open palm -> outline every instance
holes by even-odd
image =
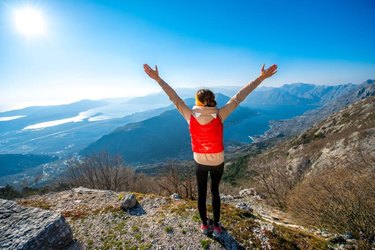
[[[143,64],[144,70],[149,77],[157,81],[159,79],[159,75],[157,65],[155,65],[155,70],[152,69],[148,64],[144,64],[144,66]]]
[[[278,65],[274,64],[268,68],[267,69],[263,68],[265,67],[265,64],[263,64],[261,69],[261,73],[260,76],[265,79],[270,77],[276,73],[277,73],[277,66]]]

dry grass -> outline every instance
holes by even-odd
[[[93,215],[101,214],[109,212],[120,212],[121,210],[122,209],[118,206],[108,206],[101,208],[94,209],[90,210],[88,207],[84,206],[79,206],[81,207],[75,207],[74,209],[70,210],[66,210],[61,212],[61,214],[65,217],[70,218],[74,220],[84,218],[88,216]]]
[[[48,201],[41,199],[32,199],[26,200],[28,199],[23,199],[21,200],[17,200],[17,203],[20,205],[30,207],[34,207],[43,209],[50,210],[52,206]]]
[[[297,186],[290,196],[288,202],[289,210],[305,224],[327,228],[335,232],[343,234],[350,232],[358,239],[363,239],[369,243],[375,239],[375,175],[369,168],[361,169],[353,166],[350,168],[338,168],[327,170],[322,173],[318,176],[307,179]]]

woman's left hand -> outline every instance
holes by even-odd
[[[144,70],[149,77],[157,81],[159,80],[157,79],[160,79],[158,71],[157,65],[155,65],[155,70],[154,70],[147,64],[142,65],[144,66]]]
[[[264,63],[261,69],[261,72],[260,77],[262,77],[264,79],[268,78],[275,74],[276,72],[277,74],[277,66],[278,65],[274,64],[270,67],[266,69],[264,69],[265,65]]]

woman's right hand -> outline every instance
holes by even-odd
[[[277,71],[277,66],[278,65],[274,64],[270,67],[268,69],[264,69],[265,65],[266,64],[263,64],[261,70],[261,72],[260,77],[264,79],[263,80],[270,77],[276,73]]]
[[[144,70],[148,76],[156,81],[158,81],[160,79],[158,71],[157,65],[155,65],[155,70],[152,69],[148,64],[144,64],[144,66],[143,64]]]

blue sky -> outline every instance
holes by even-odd
[[[10,105],[19,105],[53,103],[64,103],[86,98],[93,99],[139,95],[159,91],[159,87],[143,73],[142,64],[158,65],[161,76],[174,87],[207,87],[221,85],[240,86],[256,78],[262,63],[280,65],[278,74],[264,82],[264,86],[278,86],[286,83],[301,82],[324,84],[359,83],[375,76],[375,17],[374,13],[375,1],[366,0],[266,1],[103,1],[68,0],[41,1],[0,0],[0,109]],[[28,38],[17,32],[14,23],[14,11],[28,5],[39,10],[43,15],[46,25],[46,33],[40,36]]]

